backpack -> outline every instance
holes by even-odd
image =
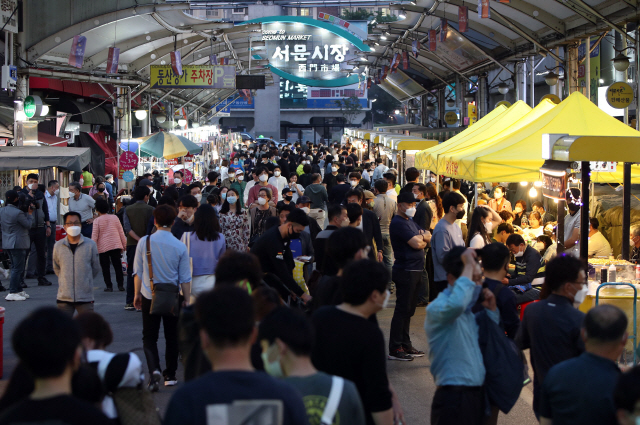
[[[489,317],[486,310],[476,313],[476,321],[479,327],[479,344],[483,357],[483,361],[486,371],[484,385],[491,404],[497,406],[504,414],[508,413],[517,401],[523,387],[524,366],[519,351],[514,342],[505,335],[504,330]]]

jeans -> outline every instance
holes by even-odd
[[[482,387],[443,386],[437,388],[433,398],[430,423],[434,425],[481,425],[484,419],[485,403],[485,395]]]
[[[104,281],[107,288],[112,288],[112,284],[110,270],[110,265],[112,264],[115,270],[116,277],[116,281],[119,288],[124,286],[124,280],[121,261],[121,249],[114,249],[103,253],[99,253],[99,257]]]
[[[55,244],[56,240],[56,222],[51,222],[51,233],[49,237],[46,237],[47,246],[46,265],[46,271],[53,271],[53,263],[52,259],[53,253],[53,248]]]
[[[92,233],[93,223],[87,223],[85,222],[81,224],[81,234],[87,238],[91,239]]]
[[[157,344],[161,320],[164,327],[166,367],[166,376],[174,377],[176,373],[178,364],[178,317],[154,315],[150,314],[151,301],[142,296],[143,345],[150,375],[156,370],[161,370]]]
[[[388,235],[383,233],[382,235],[382,242],[383,260],[384,264],[388,271],[390,276],[392,275],[392,268],[394,260],[393,257],[393,252],[389,233]]]
[[[30,235],[31,249],[27,251],[27,274],[35,274],[39,280],[45,276],[46,254],[46,247],[47,243],[46,234],[46,226],[44,227],[30,228]],[[35,256],[33,255],[35,247]]]
[[[418,293],[422,276],[422,271],[410,271],[394,268],[392,277],[396,287],[396,302],[393,316],[390,327],[389,348],[389,352],[402,348],[411,348],[412,346],[409,333],[410,329],[410,321],[415,312],[418,299]]]
[[[85,312],[94,312],[94,302],[63,302],[57,301],[57,308],[73,316],[73,315],[76,310],[79,314]]]
[[[126,247],[127,265],[127,276],[126,299],[126,304],[133,304],[135,287],[133,273],[134,262],[136,249],[137,245],[129,245]]]
[[[29,252],[25,249],[7,249],[11,262],[10,288],[10,293],[18,293],[22,292],[22,288],[21,284],[24,276],[24,274],[27,252]]]

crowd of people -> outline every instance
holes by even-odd
[[[52,285],[45,277],[49,266],[58,279],[57,307],[33,311],[17,328],[11,342],[21,362],[10,381],[19,388],[0,399],[0,425],[49,421],[67,424],[129,422],[134,411],[153,420],[158,414],[143,401],[147,392],[178,384],[178,363],[183,361],[185,382],[173,395],[163,419],[164,424],[224,423],[222,417],[259,423],[388,425],[404,423],[404,412],[387,374],[386,360],[408,362],[428,356],[436,385],[431,414],[431,424],[495,424],[500,411],[508,413],[529,378],[522,350],[529,349],[533,371],[534,412],[542,423],[636,423],[640,373],[636,368],[623,375],[615,363],[626,346],[627,318],[617,307],[601,305],[584,314],[575,307],[586,297],[585,265],[569,254],[557,255],[557,241],[549,230],[556,222],[540,203],[508,202],[505,187],[493,184],[474,209],[468,182],[444,180],[442,193],[414,167],[406,169],[402,188],[396,171],[379,160],[362,162],[354,145],[335,142],[317,146],[309,143],[281,144],[241,145],[202,181],[186,182],[181,171],[173,173],[173,183],[163,187],[159,173],[140,175],[129,195],[119,197],[112,176],[94,178],[87,170],[69,186],[69,210],[62,218],[66,236],[55,243],[59,183],[53,179],[44,190],[38,189],[39,175],[28,175],[27,188],[6,192],[7,206],[0,209],[3,249],[12,260],[8,301],[26,301],[25,263],[34,245],[38,285]],[[126,311],[141,312],[143,345],[148,372],[143,382],[142,361],[133,353],[116,354],[106,350],[113,337],[108,323],[94,311],[94,280],[102,273],[105,292],[114,292],[111,267]],[[575,250],[581,203],[569,200],[565,228],[565,252]],[[410,324],[418,306],[426,306],[425,328],[429,349],[413,346]],[[601,256],[611,249],[592,217],[589,255]],[[387,307],[393,292],[396,300],[386,344],[375,314]],[[165,345],[164,368],[157,347],[162,325]],[[632,229],[632,240],[640,257],[640,229]]]

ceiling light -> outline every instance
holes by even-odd
[[[177,121],[177,122],[179,126],[184,127],[186,126],[187,122],[187,120],[182,118]]]
[[[44,116],[48,115],[49,111],[49,105],[43,104],[41,108],[40,116]]]
[[[521,186],[526,187],[528,184],[529,183],[525,181],[521,181],[520,184]]]
[[[552,86],[556,85],[558,81],[559,76],[552,71],[549,72],[549,73],[545,75],[545,81],[547,85]]]
[[[604,79],[599,79],[599,84],[604,84]]]
[[[380,36],[381,40],[387,40],[386,34],[385,36],[384,34]]]
[[[628,57],[621,53],[620,53],[613,59],[612,59],[614,66],[615,69],[620,72],[623,72],[627,70],[629,66],[629,57]]]
[[[426,107],[427,111],[431,111],[435,110],[435,106],[432,102],[428,102],[430,103],[427,103]]]
[[[502,82],[497,86],[500,94],[505,95],[507,94],[509,90],[509,86],[506,83]]]
[[[398,109],[397,108],[394,112],[394,114],[399,115],[400,114],[400,110]]]
[[[145,120],[147,117],[147,111],[144,109],[137,109],[139,110],[135,110],[135,115],[136,119],[141,120]]]
[[[535,181],[534,184],[534,186],[538,188],[542,187],[543,184],[542,181]]]
[[[536,188],[535,187],[531,187],[531,189],[529,191],[529,196],[532,198],[536,198],[538,196],[538,192]]]
[[[474,101],[475,99],[475,97],[473,93],[468,93],[464,95],[464,98],[465,102],[469,103]]]
[[[405,11],[403,8],[402,10],[398,15],[398,19],[401,20],[406,19]]]
[[[455,104],[455,100],[450,98],[446,100],[446,101],[448,107],[453,107]]]
[[[156,121],[159,123],[164,123],[166,120],[166,116],[163,114],[158,114],[160,115],[156,115]]]

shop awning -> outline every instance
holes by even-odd
[[[542,154],[542,134],[563,134],[587,136],[616,137],[626,137],[637,138],[637,145],[626,144],[627,152],[640,151],[640,133],[604,112],[579,92],[575,92],[561,103],[531,123],[487,148],[477,157],[468,159],[475,161],[475,181],[483,182],[496,181],[539,181],[539,170],[543,163]],[[591,179],[595,182],[622,182],[622,164],[618,164],[617,171],[613,173],[605,172],[592,172]],[[609,140],[604,140],[599,146],[591,146],[592,161],[601,160],[603,151],[608,149]],[[640,167],[632,166],[632,178],[634,182],[640,182]],[[628,155],[619,160],[632,161]]]
[[[90,162],[91,154],[89,148],[71,148],[69,147],[63,148],[18,146],[16,147],[0,147],[0,171],[19,170],[40,169],[52,167],[56,167],[72,171],[80,172]]]
[[[402,137],[400,138],[391,138],[389,141],[389,146],[392,150],[399,151],[406,151],[413,150],[418,151],[422,150],[438,145],[439,142],[436,140],[431,140],[419,138]]]
[[[38,132],[38,141],[55,147],[67,147],[67,139],[58,137],[41,132]]]
[[[475,174],[475,158],[485,153],[490,148],[499,143],[506,138],[518,132],[554,108],[556,104],[545,98],[533,109],[512,125],[492,137],[480,141],[476,143],[470,144],[461,149],[454,149],[440,156],[439,160],[444,157],[451,166],[446,169],[440,171],[446,176],[473,181],[484,181],[478,180]]]
[[[100,101],[96,101],[96,104],[86,103],[74,101],[67,99],[61,99],[54,104],[59,112],[65,112],[80,115],[80,119],[78,120],[72,118],[71,121],[80,121],[81,123],[97,125],[112,126],[112,118],[103,107],[99,105]]]
[[[427,169],[435,172],[437,168],[437,159],[438,155],[445,152],[449,149],[483,131],[490,127],[493,121],[497,119],[509,109],[505,105],[500,105],[494,109],[474,124],[445,142],[426,150],[420,152],[416,154],[415,161],[416,168],[421,169]]]

